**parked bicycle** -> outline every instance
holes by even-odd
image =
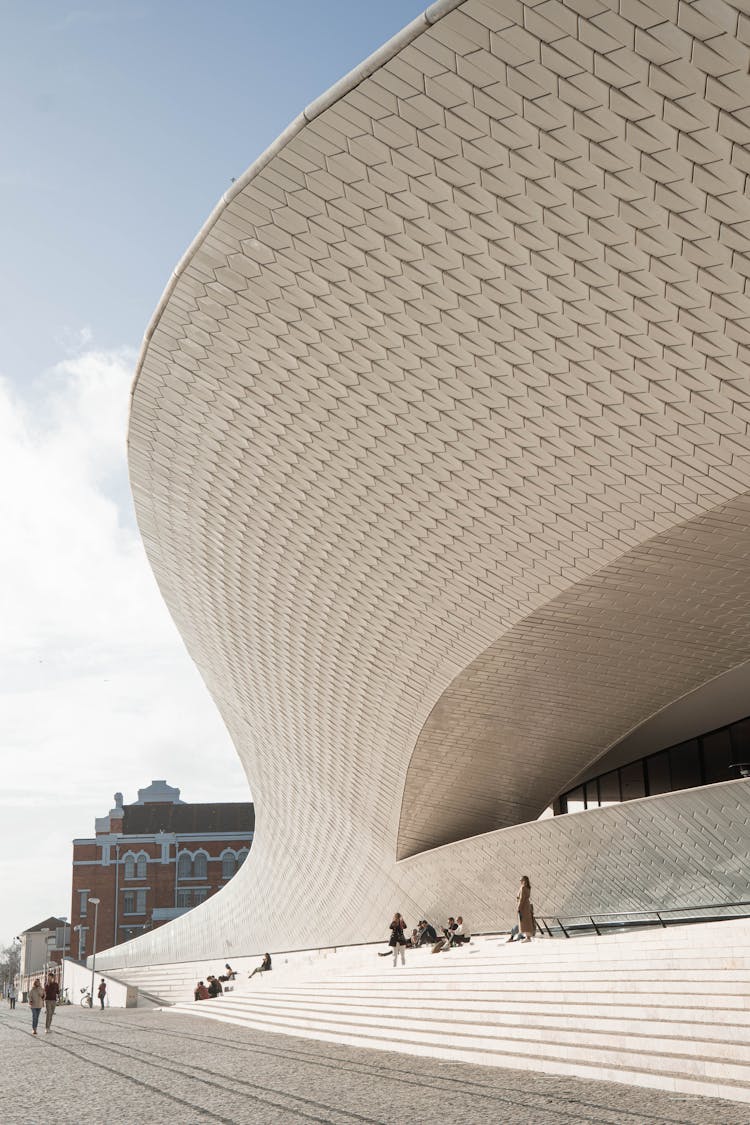
[[[92,996],[85,987],[80,990],[83,995],[80,1002],[81,1007],[86,1008],[86,1007],[91,1008],[93,1004]]]

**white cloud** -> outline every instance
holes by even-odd
[[[3,783],[0,792],[0,877],[4,889],[0,909],[0,943],[50,913],[69,914],[71,839],[92,833],[94,816],[105,814],[117,789],[134,801],[137,788],[164,776],[190,800],[248,799],[243,773],[219,717],[183,647],[150,572],[130,508],[125,452],[128,394],[135,356],[126,350],[108,353],[88,351],[66,360],[44,375],[24,398],[0,379],[0,724],[3,752]]]

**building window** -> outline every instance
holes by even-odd
[[[123,900],[123,914],[131,914],[135,913],[135,905],[136,895],[134,891],[128,891],[124,893]]]
[[[642,798],[646,795],[645,790],[644,768],[643,761],[640,760],[620,769],[620,778],[622,797],[623,801]]]
[[[181,852],[178,858],[177,871],[177,875],[179,879],[191,878],[192,869],[192,859],[189,853],[185,852]]]
[[[606,806],[620,802],[621,797],[619,773],[615,770],[604,775],[599,778],[599,797],[601,806]]]
[[[129,880],[135,878],[135,858],[132,853],[127,853],[124,858],[124,878]]]
[[[136,876],[138,879],[142,879],[146,878],[147,870],[147,857],[146,853],[140,853],[137,858],[136,869]]]
[[[699,749],[697,738],[670,748],[670,759],[672,786],[673,790],[680,790],[698,786],[702,784]]]
[[[176,895],[176,906],[179,908],[190,908],[191,905],[192,895],[190,888],[178,888]]]
[[[87,890],[83,890],[79,892],[80,896],[80,901],[79,912],[81,919],[87,916],[88,897],[89,891]]]
[[[207,899],[208,895],[208,888],[194,888],[193,894],[194,904],[197,905],[203,902]]]
[[[78,961],[83,959],[84,952],[86,945],[86,938],[88,930],[88,927],[84,926],[76,927],[78,931]]]
[[[585,799],[583,787],[580,787],[566,794],[566,812],[571,813],[579,812],[585,810]]]
[[[240,850],[237,856],[237,868],[241,867],[244,863],[250,851],[247,848]]]
[[[234,875],[237,867],[237,858],[234,852],[230,850],[225,850],[222,854],[222,879],[229,879]]]
[[[746,718],[624,765],[561,795],[557,802],[561,813],[574,812],[640,798],[731,780],[739,775],[741,764],[750,762],[750,718]]]
[[[193,877],[199,879],[207,879],[207,856],[205,852],[199,852],[194,856],[193,867]]]
[[[146,914],[146,896],[147,892],[144,890],[138,890],[136,893],[136,914]]]
[[[663,751],[648,757],[646,761],[648,788],[648,795],[651,796],[670,791],[672,787],[670,774],[669,751]]]

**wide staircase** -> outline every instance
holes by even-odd
[[[255,1029],[450,1060],[578,1076],[750,1102],[750,921],[741,920],[574,939],[538,939],[532,943],[506,944],[502,938],[478,938],[467,946],[433,956],[428,950],[408,951],[405,968],[366,951],[371,963],[348,969],[333,962],[312,975],[279,971],[242,980],[233,992],[215,1000],[181,1003],[170,1009]]]

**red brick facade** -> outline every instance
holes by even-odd
[[[71,955],[82,960],[93,952],[95,918],[97,950],[105,949],[157,927],[205,900],[226,884],[244,860],[251,846],[254,826],[253,804],[189,805],[179,801],[179,791],[161,782],[154,782],[147,789],[139,791],[139,802],[123,806],[121,794],[115,794],[115,806],[107,816],[96,820],[96,837],[74,840],[71,918]],[[100,899],[98,910],[89,901],[94,898]]]

